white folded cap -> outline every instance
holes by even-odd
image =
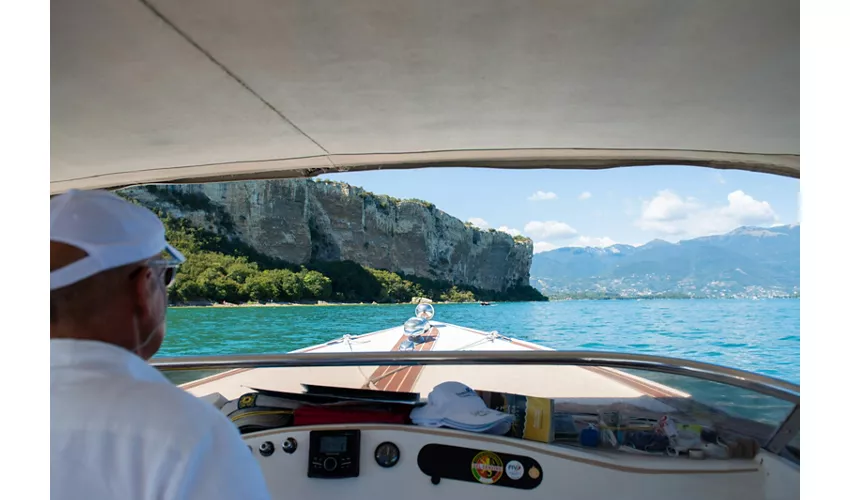
[[[427,404],[416,408],[411,411],[410,417],[413,422],[422,425],[459,427],[467,429],[480,428],[485,428],[499,424],[507,420],[513,420],[511,415],[488,408],[482,398],[472,389],[464,384],[453,381],[448,381],[435,386],[429,395]]]
[[[164,256],[169,264],[178,265],[186,260],[182,254],[166,242],[164,225],[154,213],[143,207],[127,201],[109,192],[100,190],[72,190],[51,199],[51,241],[74,246],[86,252],[86,257],[51,272],[51,291],[79,282],[101,272],[154,257],[164,252],[171,255]]]

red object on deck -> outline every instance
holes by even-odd
[[[304,405],[294,411],[294,420],[293,425],[298,426],[313,425],[336,424],[363,423],[367,424],[372,423],[396,424],[403,425],[409,423],[409,408],[403,408],[395,411],[383,410],[365,409],[354,407],[333,407]]]

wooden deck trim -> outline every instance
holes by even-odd
[[[379,366],[373,373],[369,380],[363,387],[368,389],[373,382],[377,390],[400,392],[411,392],[415,385],[424,367],[422,365],[401,367],[393,366]],[[413,350],[420,351],[431,351],[439,337],[440,333],[436,327],[432,327],[426,341],[415,346]],[[401,344],[406,340],[406,336],[401,335],[392,350],[397,351]]]

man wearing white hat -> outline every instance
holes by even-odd
[[[177,388],[147,362],[159,349],[164,339],[168,287],[184,257],[166,241],[163,223],[150,211],[104,191],[71,191],[51,199],[51,402],[51,498],[56,499],[262,499],[270,498],[259,466],[231,422],[213,406]]]

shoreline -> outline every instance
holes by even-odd
[[[322,307],[345,306],[391,306],[408,305],[415,306],[415,303],[374,303],[356,302],[350,303],[328,302],[326,303],[249,303],[235,304],[227,303],[221,304],[217,303],[203,304],[186,304],[170,305],[167,307],[176,309],[199,308],[245,308],[288,307]],[[460,304],[478,304],[478,302],[429,302],[433,305]]]
[[[338,302],[310,303],[294,303],[242,303],[238,304],[224,303],[194,304],[182,304],[168,305],[168,308],[181,309],[222,308],[239,308],[316,307],[355,306],[390,306],[409,305],[414,306],[418,303],[377,303],[355,302],[348,303]],[[774,297],[753,299],[752,298],[664,298],[618,297],[620,298],[606,298],[592,299],[588,298],[574,299],[551,299],[539,303],[552,302],[601,301],[637,301],[672,300],[676,301],[695,300],[753,300],[757,301],[778,300],[800,300],[800,297]],[[447,305],[460,304],[477,305],[481,302],[443,302],[431,301],[431,305]],[[510,301],[498,302],[488,301],[490,305],[499,304],[523,303],[531,301]]]
[[[240,304],[220,303],[204,304],[186,304],[170,305],[167,307],[176,309],[201,308],[251,308],[284,307],[318,307],[341,306],[379,306],[398,305],[400,304],[344,303],[326,303],[322,304],[306,303],[244,303]]]

